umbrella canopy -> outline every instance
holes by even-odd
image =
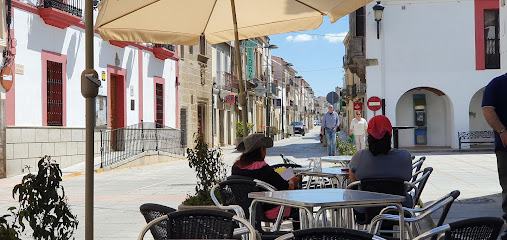
[[[104,40],[112,40],[183,45],[195,45],[199,42],[199,38],[203,33],[210,44],[235,40],[234,33],[233,17],[230,0],[102,0],[99,6],[99,14],[96,21],[95,28]],[[333,24],[340,18],[367,4],[370,0],[236,0],[235,4],[238,28],[239,40],[290,32],[314,29],[320,26],[323,20],[323,15],[328,15]]]

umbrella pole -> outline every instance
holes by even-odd
[[[94,55],[93,40],[94,36],[93,23],[93,0],[85,0],[85,37],[86,59],[86,69],[82,72],[81,79],[81,91],[82,95],[86,100],[86,112],[85,116],[86,128],[85,165],[85,240],[93,240],[93,222],[94,214],[93,210],[94,206],[94,194],[93,190],[94,186],[94,138],[95,116],[95,97],[97,96],[100,83],[97,72],[93,69],[94,65]]]
[[[245,87],[243,82],[242,69],[240,50],[239,38],[238,33],[236,13],[235,5],[235,1],[231,0],[231,5],[233,20],[235,40],[235,51],[236,65],[238,74],[239,90],[239,102],[242,107],[242,111],[243,133],[243,137],[246,137],[248,135],[248,131],[247,122],[248,122],[246,104],[247,106],[247,97],[245,91]]]

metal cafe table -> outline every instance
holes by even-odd
[[[311,182],[313,177],[314,178],[322,177],[330,179],[335,179],[337,184],[335,187],[332,181],[333,188],[344,188],[347,186],[343,186],[344,180],[348,179],[349,173],[350,172],[346,171],[342,170],[347,168],[322,168],[322,170],[321,171],[317,171],[311,168],[293,168],[292,170],[294,173],[309,177],[308,183],[309,182]],[[309,188],[311,184],[307,184],[307,188]]]
[[[250,208],[250,222],[255,223],[255,211],[257,203],[265,203],[299,208],[300,210],[305,212],[308,219],[308,226],[304,226],[302,217],[302,228],[313,228],[317,227],[318,219],[323,212],[330,209],[336,209],[358,207],[391,206],[396,206],[398,210],[399,218],[400,239],[404,240],[404,218],[403,209],[401,204],[406,198],[402,196],[378,193],[355,190],[329,188],[325,189],[286,190],[283,191],[263,192],[252,192],[248,194],[248,197],[253,199]],[[315,207],[320,207],[315,216],[313,216]]]
[[[338,156],[328,156],[320,157],[321,161],[324,162],[328,162],[337,164],[337,163],[342,165],[343,166],[348,166],[349,163],[352,157],[352,155],[342,155]]]

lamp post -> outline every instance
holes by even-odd
[[[377,0],[377,4],[374,6],[373,7],[375,20],[377,23],[377,39],[379,39],[379,26],[381,19],[382,21],[384,7],[379,0],[378,2]]]

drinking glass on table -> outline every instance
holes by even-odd
[[[317,158],[310,158],[311,163],[313,163],[314,171],[321,172],[322,170],[322,163],[320,158],[316,157]]]

